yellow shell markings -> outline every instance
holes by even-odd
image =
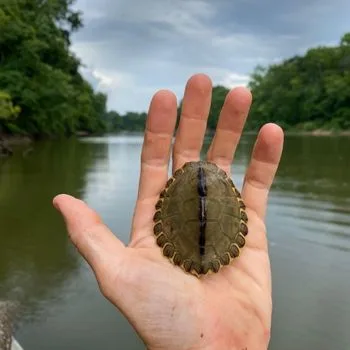
[[[209,273],[218,272],[222,266],[230,264],[232,260],[240,255],[240,250],[245,244],[245,237],[248,232],[247,224],[248,220],[243,201],[239,192],[225,172],[213,163],[202,161],[197,162],[189,162],[175,172],[169,179],[155,207],[156,211],[154,215],[154,232],[158,246],[162,248],[163,255],[169,259],[173,264],[179,266],[185,271],[198,277]]]

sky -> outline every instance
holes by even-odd
[[[274,0],[77,0],[74,8],[83,12],[84,27],[73,35],[71,50],[81,59],[85,66],[81,72],[95,89],[108,95],[107,108],[123,114],[129,111],[143,112],[147,110],[153,94],[160,89],[171,89],[181,100],[186,82],[191,75],[198,73],[206,73],[212,80],[214,86],[220,84],[230,88],[248,83],[250,75],[258,64],[265,66],[295,55],[304,53],[308,48],[323,45],[337,45],[343,34],[350,31],[350,0],[296,0],[289,2]]]

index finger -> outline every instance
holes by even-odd
[[[168,173],[168,166],[170,157],[171,145],[176,122],[177,110],[177,102],[176,97],[171,91],[165,90],[161,90],[153,96],[150,106],[146,126],[143,146],[141,154],[141,167],[138,196],[136,204],[132,228],[131,239],[135,241],[147,234],[154,212],[154,206],[162,189],[167,181]]]

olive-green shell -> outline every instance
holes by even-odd
[[[179,266],[184,270],[197,276],[211,272],[218,272],[222,266],[230,264],[232,259],[239,256],[240,250],[245,244],[245,237],[248,232],[247,223],[248,219],[245,210],[245,206],[238,191],[232,181],[225,172],[213,163],[203,161],[186,163],[182,168],[178,169],[168,181],[156,205],[156,211],[154,215],[154,232],[157,243],[162,249],[164,256],[168,257],[174,264]],[[204,171],[206,183],[206,205],[205,249],[200,252],[200,221],[199,217],[200,199],[198,192],[198,173],[200,166]]]

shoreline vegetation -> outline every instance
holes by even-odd
[[[309,131],[303,130],[288,129],[283,131],[286,136],[332,136],[330,137],[339,136],[350,136],[350,130],[335,130],[317,129]],[[29,145],[37,140],[32,137],[23,135],[2,134],[0,138],[0,147],[2,143],[3,144],[10,147],[14,146]],[[98,134],[82,132],[74,135],[70,135],[70,137],[81,138],[100,136],[111,135],[125,135],[129,136],[138,135],[143,135],[143,131],[109,131],[111,132],[100,133]],[[259,131],[255,130],[247,130],[243,132],[243,136],[246,135],[257,135]],[[213,136],[215,131],[211,130],[207,132],[207,136]],[[56,138],[51,137],[45,139],[51,140]]]
[[[0,10],[0,154],[11,153],[11,145],[29,143],[39,139],[58,139],[64,137],[81,137],[111,133],[124,133],[143,132],[147,113],[128,112],[123,115],[113,110],[107,110],[107,95],[98,91],[82,76],[81,69],[85,66],[71,50],[71,35],[83,27],[83,14],[73,9],[75,0],[58,0],[42,3],[32,0],[12,0],[5,3]],[[310,48],[304,55],[292,57],[266,67],[257,66],[252,73],[248,85],[253,95],[253,102],[247,123],[245,133],[256,133],[262,125],[268,122],[275,122],[285,130],[286,135],[311,135],[315,136],[334,135],[350,135],[350,32],[343,35],[338,45]],[[215,130],[221,108],[229,89],[223,86],[213,86],[211,107],[208,122],[208,130],[209,134]],[[178,107],[178,120],[181,112],[182,100]]]
[[[35,142],[37,138],[34,138],[29,135],[22,135],[6,133],[4,134],[0,134],[0,156],[9,156],[13,154],[12,147],[23,146],[28,146]],[[324,129],[304,130],[302,126],[298,129],[288,129],[283,131],[286,136],[303,136],[326,137],[350,137],[350,130],[330,130]],[[129,136],[136,135],[142,135],[143,131],[141,130],[111,130],[101,133],[91,133],[84,131],[78,131],[76,134],[68,136],[70,137],[81,138],[99,136],[108,134],[119,135],[125,135]],[[257,135],[258,130],[247,130],[243,132],[243,136],[246,135]],[[210,137],[214,135],[215,130],[208,130],[206,134]],[[56,139],[53,137],[45,137],[43,138],[38,138],[41,139]]]

